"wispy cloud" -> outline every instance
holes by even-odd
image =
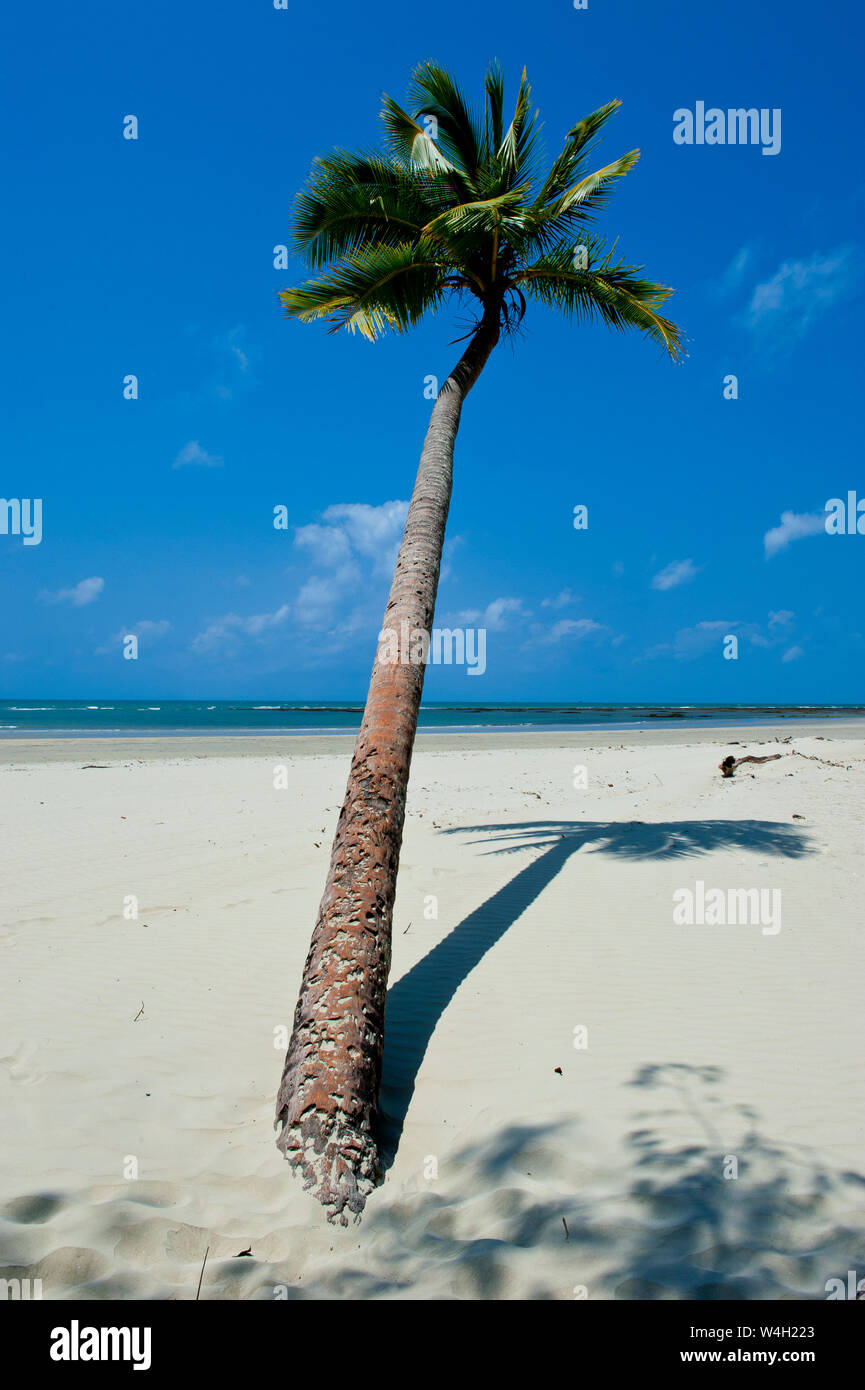
[[[553,645],[568,639],[580,640],[594,633],[605,631],[604,626],[588,618],[579,619],[561,619],[556,622],[544,633],[535,639],[538,645]]]
[[[803,648],[797,645],[793,645],[782,655],[782,662],[787,663],[801,658],[804,654]]]
[[[102,577],[91,577],[82,580],[72,587],[52,592],[44,591],[39,595],[42,601],[50,603],[68,602],[74,606],[83,606],[91,603],[96,600],[103,591],[105,582]]]
[[[741,248],[723,273],[713,285],[716,294],[722,296],[734,293],[741,285],[745,277],[746,272],[753,261],[754,255],[752,247],[748,243]]]
[[[354,599],[358,588],[362,583],[362,574],[357,564],[349,563],[325,575],[316,574],[310,577],[302,586],[295,601],[294,610],[297,621],[306,627],[328,627],[337,613],[343,618],[355,608]]]
[[[247,373],[249,366],[249,354],[239,345],[245,336],[245,330],[243,325],[237,325],[226,334],[223,340],[224,349],[238,370],[242,373]]]
[[[521,599],[509,597],[500,597],[488,603],[483,609],[465,610],[455,615],[454,624],[447,625],[469,626],[474,625],[496,632],[503,632],[515,619],[526,620],[530,615]]]
[[[296,555],[306,563],[307,572],[295,596],[284,600],[268,612],[245,616],[232,612],[210,620],[191,642],[193,652],[212,656],[238,650],[242,642],[257,641],[263,644],[275,628],[290,628],[292,640],[320,660],[345,648],[346,641],[366,632],[373,638],[384,602],[386,581],[392,571],[409,507],[408,501],[394,500],[377,505],[364,503],[340,503],[327,508],[319,521],[295,528],[294,545]],[[286,643],[284,631],[279,642]]]
[[[151,641],[157,641],[171,629],[171,623],[167,620],[144,620],[122,628],[110,638],[108,644],[95,649],[94,655],[111,655],[115,653],[119,644],[123,643],[128,636],[133,635]]]
[[[785,628],[791,623],[795,616],[794,612],[787,610],[769,611],[768,620],[770,629]]]
[[[691,559],[676,562],[672,562],[654,576],[651,582],[651,587],[658,590],[667,590],[693,579],[698,572]]]
[[[741,643],[768,650],[783,648],[791,641],[795,614],[789,610],[770,611],[765,622],[723,619],[705,620],[677,631],[672,641],[656,644],[634,660],[640,662],[664,656],[680,661],[694,660],[710,653],[719,654],[727,635],[735,635]],[[790,646],[789,653],[780,658],[785,661],[796,659],[803,652],[800,647]]]
[[[794,541],[809,536],[825,532],[825,515],[820,513],[812,514],[798,514],[792,511],[783,511],[780,524],[766,532],[763,539],[766,559],[769,559]]]
[[[541,601],[541,607],[554,609],[555,610],[572,605],[579,602],[579,596],[573,594],[569,588],[563,588],[556,596],[545,598]]]
[[[740,624],[726,620],[705,620],[691,627],[678,630],[673,641],[655,645],[635,660],[639,661],[660,656],[671,656],[677,660],[690,660],[695,659],[713,648],[717,648],[725,635],[734,631]]]
[[[289,604],[283,604],[276,610],[246,617],[231,613],[211,622],[192,640],[191,649],[198,654],[212,654],[224,648],[227,640],[243,635],[250,637],[259,637],[286,622],[290,616],[291,610]]]
[[[138,623],[126,629],[126,634],[131,634],[156,638],[160,637],[170,630],[172,624],[167,620],[140,620]]]
[[[191,440],[184,446],[173,461],[172,468],[177,469],[188,466],[206,467],[210,468],[223,466],[223,459],[220,455],[211,454],[203,449],[198,440]]]
[[[770,278],[755,287],[745,319],[752,330],[763,335],[772,334],[781,342],[788,343],[804,335],[816,320],[853,289],[861,279],[862,257],[858,247],[848,245],[839,247],[827,253],[815,253],[809,259],[785,260]]]

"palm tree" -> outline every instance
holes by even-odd
[[[411,76],[410,114],[384,96],[385,154],[337,151],[318,159],[295,207],[294,245],[320,275],[280,294],[286,314],[303,322],[322,320],[374,340],[387,327],[403,333],[454,295],[474,306],[474,324],[463,354],[437,395],[426,434],[332,851],[330,868],[306,963],[277,1103],[278,1146],[333,1218],[347,1225],[346,1208],[357,1216],[381,1175],[375,1133],[384,1039],[385,1003],[391,952],[391,923],[411,757],[425,672],[424,656],[394,660],[394,634],[431,633],[451,489],[453,451],[463,403],[500,338],[518,326],[531,299],[556,308],[573,320],[600,320],[615,330],[638,329],[676,360],[682,351],[680,331],[658,311],[671,291],[614,258],[614,249],[587,229],[615,182],[636,164],[637,149],[592,173],[586,167],[596,137],[620,103],[614,100],[577,123],[543,178],[539,172],[538,118],[523,71],[512,121],[504,126],[504,75],[495,61],[486,74],[483,119],[479,122],[448,72],[428,62]]]

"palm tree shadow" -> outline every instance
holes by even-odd
[[[538,821],[518,823],[498,823],[445,830],[442,834],[475,834],[499,845],[486,853],[505,854],[528,848],[543,852],[470,914],[390,988],[388,994],[378,1139],[383,1168],[388,1168],[394,1160],[419,1070],[436,1026],[462,982],[556,876],[570,857],[582,849],[629,859],[659,860],[692,857],[718,850],[738,850],[797,859],[812,851],[805,832],[787,823],[751,820],[713,820],[664,822]]]

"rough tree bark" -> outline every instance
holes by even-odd
[[[375,1129],[381,1080],[386,992],[391,956],[391,925],[411,757],[425,673],[424,663],[387,660],[384,633],[431,632],[452,483],[453,450],[464,400],[499,338],[499,305],[488,306],[464,353],[440,391],[431,414],[382,627],[365,708],[334,840],[329,872],[304,971],[276,1107],[276,1126],[283,1125],[276,1144],[328,1212],[328,1219],[347,1224],[346,1207],[358,1219],[370,1191],[381,1179]]]

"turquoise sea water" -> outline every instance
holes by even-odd
[[[353,731],[360,725],[363,702],[200,701],[99,699],[67,701],[19,698],[0,701],[0,738],[44,737],[206,735],[251,735],[272,732],[296,734]],[[865,706],[829,706],[579,703],[433,703],[422,704],[419,726],[426,731],[519,728],[527,730],[643,726],[759,723],[816,718],[865,716]]]

